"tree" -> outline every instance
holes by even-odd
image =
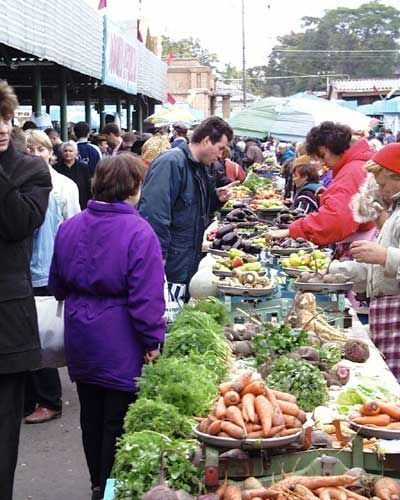
[[[224,69],[219,71],[218,70],[218,75],[221,80],[225,83],[230,84],[230,83],[239,81],[242,77],[242,71],[240,70],[235,66],[229,63],[224,65]]]
[[[330,73],[357,78],[390,77],[396,73],[400,64],[399,52],[387,53],[373,52],[379,50],[399,50],[400,26],[400,11],[392,7],[384,5],[375,0],[363,5],[356,9],[340,8],[327,11],[322,18],[308,17],[302,18],[303,32],[289,34],[278,38],[278,44],[273,49],[268,61],[268,65],[249,69],[249,75],[254,75],[260,79],[249,81],[249,87],[254,94],[270,95],[272,82],[280,87],[283,96],[308,89],[322,90],[326,89],[326,75]],[[298,76],[322,74],[320,78],[299,78],[280,80],[262,80],[262,76]],[[340,51],[366,50],[371,52],[333,52]],[[288,50],[312,51],[310,52],[284,52]],[[314,52],[317,50],[324,50],[332,52]]]
[[[198,60],[202,64],[214,68],[216,67],[214,63],[218,62],[218,58],[217,54],[209,52],[209,51],[201,46],[199,39],[195,39],[191,37],[174,41],[164,35],[162,38],[162,56],[166,57],[170,52],[174,58],[193,58]]]

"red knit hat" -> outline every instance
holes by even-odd
[[[376,163],[380,166],[396,173],[400,175],[400,143],[393,143],[385,146],[375,153],[372,158],[372,161]]]

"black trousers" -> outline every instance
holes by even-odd
[[[25,378],[26,373],[18,373],[14,374],[0,374],[0,441],[1,445],[0,462],[0,500],[12,500],[13,490],[14,475],[17,462],[20,428],[23,413]]]
[[[26,385],[25,406],[24,413],[26,417],[33,412],[37,405],[53,410],[62,410],[62,402],[61,398],[62,394],[62,388],[60,379],[58,369],[54,368],[46,368],[30,372],[27,377]],[[48,287],[34,287],[34,296],[50,296],[52,295]]]
[[[82,432],[82,441],[91,479],[92,487],[100,487],[103,495],[107,479],[109,478],[114,461],[116,440],[123,432],[123,421],[129,405],[136,400],[136,395],[132,393],[110,389],[92,384],[77,383],[77,389],[81,408],[80,421]]]

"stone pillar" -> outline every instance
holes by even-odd
[[[230,116],[230,95],[225,95],[223,96],[222,97],[222,115],[224,120],[228,120]]]

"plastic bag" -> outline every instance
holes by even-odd
[[[64,347],[64,302],[60,302],[51,296],[36,296],[35,299],[37,312],[42,358],[42,368],[57,368],[66,366]]]

